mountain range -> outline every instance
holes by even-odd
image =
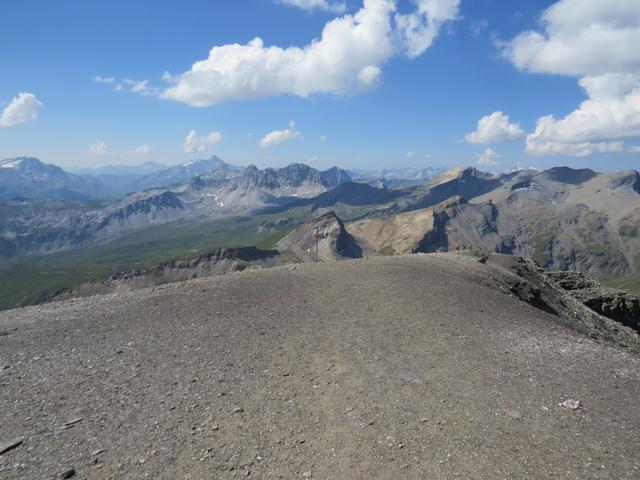
[[[244,167],[230,164],[214,155],[206,159],[191,160],[175,166],[169,166],[149,161],[136,165],[111,165],[94,168],[77,168],[66,171],[55,165],[42,163],[39,159],[31,157],[18,157],[0,161],[0,200],[10,200],[15,198],[73,200],[116,200],[128,194],[151,188],[158,188],[174,186],[184,183],[192,178],[207,174],[221,168],[229,172],[242,172]],[[352,170],[330,169],[322,179],[318,178],[313,181],[335,186],[337,177],[330,181],[329,177],[339,171],[341,176],[363,183],[368,183],[380,187],[416,186],[441,174],[446,170],[429,167],[424,169],[407,167],[376,170]],[[265,172],[274,172],[279,169],[266,169]]]
[[[215,158],[208,162],[195,162],[152,174],[156,178],[165,182],[187,178],[186,182],[170,187],[156,187],[130,193],[118,200],[99,204],[92,202],[76,202],[20,198],[6,201],[4,205],[4,214],[0,219],[0,258],[7,258],[23,253],[46,253],[77,248],[105,242],[134,230],[178,220],[207,218],[213,219],[236,214],[246,214],[257,209],[292,204],[303,198],[313,197],[351,180],[344,170],[335,168],[322,172],[302,164],[292,164],[283,168],[261,170],[252,165],[242,171]],[[188,178],[190,174],[206,168],[205,163],[216,170]],[[147,183],[149,175],[143,179]]]
[[[472,168],[452,170],[420,187],[404,191],[402,196],[378,205],[376,209],[357,220],[346,224],[347,231],[355,237],[363,251],[375,254],[397,254],[467,249],[510,254],[533,258],[542,266],[556,270],[575,270],[598,276],[621,276],[636,272],[640,266],[640,174],[636,171],[605,173],[559,167],[542,172],[530,169],[504,174],[487,174]]]
[[[94,169],[78,169],[68,172],[57,166],[43,163],[39,159],[30,157],[18,157],[0,161],[0,200],[10,200],[16,198],[70,200],[115,200],[127,194],[150,188],[167,187],[183,183],[193,177],[207,173],[221,167],[234,171],[240,171],[244,168],[228,164],[215,155],[207,159],[193,160],[171,167],[152,162],[129,166],[125,165],[106,166]]]
[[[133,180],[141,187],[117,199],[96,202],[90,193],[100,192],[99,177],[72,174],[30,158],[1,161],[3,185],[22,182],[25,187],[2,187],[0,207],[0,263],[12,268],[24,262],[52,262],[54,258],[73,260],[73,256],[51,257],[52,253],[83,251],[84,258],[94,249],[111,252],[107,258],[127,258],[118,264],[119,269],[153,257],[189,256],[189,251],[204,255],[213,248],[257,245],[276,250],[289,261],[312,261],[313,231],[325,232],[319,251],[321,260],[468,249],[530,257],[547,269],[581,271],[611,283],[624,278],[631,291],[640,287],[640,260],[640,174],[634,170],[614,173],[558,167],[543,171],[527,169],[504,173],[486,173],[473,168],[451,169],[417,184],[373,182],[373,176],[358,176],[336,167],[323,172],[298,162],[283,168],[236,167],[214,157],[148,173]],[[93,184],[93,191],[82,190]]]

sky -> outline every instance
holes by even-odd
[[[504,171],[515,167],[568,165],[605,171],[638,168],[640,161],[640,2],[636,0],[241,0],[130,1],[88,2],[84,0],[7,0],[0,3],[0,18],[6,19],[0,32],[0,158],[31,156],[65,167],[91,168],[111,164],[136,164],[149,161],[171,164],[217,155],[231,163],[264,167],[304,162],[321,169],[335,165],[352,168],[371,169],[397,166],[428,167],[474,165],[485,170]]]

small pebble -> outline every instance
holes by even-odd
[[[559,403],[559,406],[564,407],[562,408],[573,410],[577,410],[581,408],[581,404],[579,400],[569,399]]]

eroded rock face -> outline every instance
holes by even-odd
[[[260,187],[274,190],[281,187],[299,187],[307,182],[320,185],[328,189],[334,188],[339,185],[351,181],[349,175],[342,169],[335,167],[322,172],[303,164],[295,163],[280,169],[276,169],[268,168],[264,170],[259,170],[255,165],[251,165],[246,168],[242,176],[237,183],[239,187],[248,188],[256,188]]]
[[[558,314],[552,306],[548,304],[543,295],[541,289],[535,286],[531,283],[527,281],[519,281],[514,283],[511,288],[511,292],[523,301],[530,304],[535,307],[552,314]]]
[[[361,258],[363,254],[361,246],[347,231],[342,220],[338,218],[334,212],[330,211],[306,222],[298,227],[277,243],[276,247],[280,252],[301,262],[314,261],[316,257],[316,241],[317,243],[318,261],[333,261],[351,258]]]
[[[640,338],[638,334],[638,317],[633,302],[640,299],[624,292],[609,289],[583,275],[572,272],[547,272],[535,262],[527,258],[498,254],[483,254],[471,251],[459,253],[460,258],[474,259],[492,269],[497,268],[504,272],[499,281],[493,283],[481,276],[479,282],[488,282],[491,287],[512,295],[535,308],[555,316],[559,322],[564,324],[591,337],[614,343],[635,350]],[[609,296],[615,295],[615,300]],[[587,285],[591,287],[582,288]]]
[[[601,295],[586,299],[583,302],[585,305],[603,315],[615,320],[640,332],[640,298],[633,296],[633,295],[621,292],[607,295]]]
[[[606,287],[580,273],[574,272],[547,272],[547,276],[563,289],[569,292],[572,296],[591,309],[604,316],[617,321],[640,332],[640,297],[627,292]]]

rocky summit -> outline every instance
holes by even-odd
[[[562,479],[635,478],[640,474],[637,437],[640,421],[636,400],[640,395],[640,339],[633,330],[597,314],[559,285],[563,280],[546,278],[531,262],[504,255],[484,256],[466,253],[415,255],[281,266],[48,304],[0,313],[0,477],[8,479],[63,478],[317,478],[389,479],[558,478]],[[254,255],[255,251],[219,252],[217,259]],[[338,222],[326,216],[327,228]]]

